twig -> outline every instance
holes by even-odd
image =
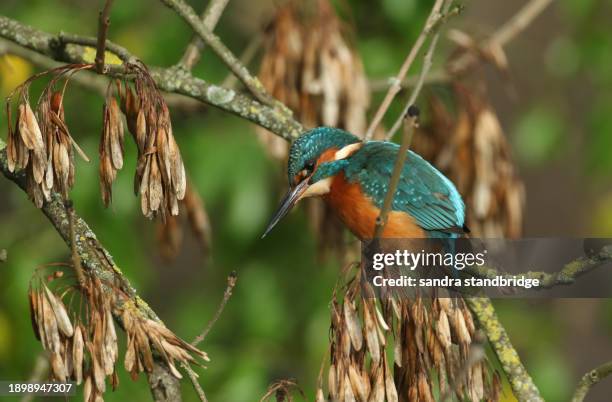
[[[201,402],[207,402],[207,398],[203,389],[199,383],[197,374],[195,372],[190,366],[184,363],[181,363],[182,368],[186,371],[199,398]]]
[[[237,275],[236,271],[232,271],[232,273],[228,276],[227,281],[227,286],[224,292],[223,298],[215,314],[211,320],[200,335],[199,335],[192,341],[192,345],[196,346],[204,340],[210,331],[221,315],[228,301],[232,295],[233,288],[235,287],[237,280]]]
[[[267,106],[255,101],[250,97],[222,87],[210,84],[203,80],[196,78],[190,73],[184,70],[173,68],[162,68],[149,66],[149,70],[159,89],[166,92],[187,96],[248,120],[263,127],[287,140],[293,140],[304,130],[303,126],[288,114],[277,108]],[[0,37],[4,38],[13,42],[17,45],[31,50],[60,62],[73,63],[91,63],[92,59],[86,60],[87,53],[82,45],[67,43],[63,46],[59,36],[50,34],[20,23],[4,16],[0,16]],[[125,74],[125,69],[117,66],[113,69],[109,69],[108,75],[129,80],[134,78]],[[121,60],[137,60],[134,56],[125,51]],[[84,38],[78,37],[80,43],[97,40],[94,38]],[[70,35],[70,39],[76,39],[76,35]],[[108,45],[107,40],[107,49],[111,49]],[[66,38],[68,34],[62,34]]]
[[[582,377],[574,394],[571,402],[582,402],[586,396],[592,386],[596,384],[606,377],[612,374],[612,360],[588,372]]]
[[[200,37],[220,58],[247,88],[257,100],[269,106],[276,106],[286,112],[286,107],[282,108],[280,102],[275,101],[267,92],[261,82],[244,67],[236,57],[214,33],[204,25],[202,21],[191,7],[183,0],[160,0],[166,5],[177,13]]]
[[[411,105],[415,104],[426,77],[432,65],[433,55],[439,39],[440,33],[436,32],[431,41],[424,57],[423,65],[420,72],[419,77],[414,87],[407,103],[401,114],[387,134],[385,140],[389,141],[401,125],[408,110]],[[444,6],[443,11],[444,15],[448,12],[451,2],[447,1]]]
[[[495,51],[501,51],[502,48],[527,28],[533,21],[554,0],[531,0],[524,5],[518,12],[500,27],[487,39],[481,45],[477,47],[482,54],[490,54]],[[449,68],[452,73],[460,73],[465,71],[474,65],[479,60],[474,53],[464,53],[462,56],[453,61]]]
[[[240,61],[244,66],[248,66],[251,61],[255,56],[263,43],[263,36],[260,32],[252,38],[247,46],[240,55]],[[235,75],[229,73],[223,81],[221,85],[227,88],[234,88],[237,80]]]
[[[195,34],[191,41],[188,45],[179,63],[179,66],[187,70],[191,70],[196,65],[200,58],[201,53],[204,48],[204,42]],[[212,33],[229,1],[230,0],[210,0],[202,16],[202,22]]]
[[[540,282],[540,286],[531,288],[537,290],[548,289],[558,285],[569,285],[574,283],[577,278],[599,267],[603,264],[612,261],[612,246],[605,246],[597,254],[586,257],[581,257],[567,264],[558,272],[550,273],[539,271],[530,271],[522,273],[512,274],[501,273],[497,270],[488,266],[476,267],[470,267],[465,270],[469,273],[479,277],[492,279],[500,276],[506,278],[524,277],[530,279],[538,279]]]
[[[490,299],[486,297],[467,297],[464,300],[477,319],[488,338],[500,362],[510,384],[516,398],[521,402],[544,402],[538,390],[529,374],[528,374],[511,342],[507,333],[496,314]]]
[[[427,85],[448,82],[450,78],[449,74],[441,69],[432,71],[425,77],[423,85]],[[376,92],[387,90],[393,84],[395,77],[384,78],[370,79],[368,84],[371,91]],[[402,90],[415,87],[420,79],[420,74],[407,77],[401,84]]]
[[[110,22],[109,13],[112,6],[113,0],[105,0],[105,4],[103,9],[99,13],[97,42],[95,59],[96,71],[100,74],[104,74],[105,70],[105,55],[106,39]]]
[[[276,401],[284,401],[286,400],[291,401],[291,389],[294,388],[298,391],[303,398],[305,398],[305,395],[303,391],[298,385],[295,380],[291,379],[283,379],[276,381],[269,386],[267,392],[262,397],[259,402],[263,402],[274,395]]]
[[[381,211],[376,220],[374,239],[379,238],[382,234],[387,221],[388,215],[391,209],[396,190],[399,183],[414,131],[418,124],[418,120],[420,112],[416,106],[411,106],[408,110],[405,116],[405,130],[397,157],[396,158],[392,174]]]
[[[441,16],[440,10],[445,0],[436,0],[427,19],[424,27],[410,51],[388,91],[383,101],[376,112],[373,119],[368,128],[364,137],[365,140],[370,140],[392,102],[395,96],[401,89],[401,85],[417,55],[429,34],[436,25]]]
[[[495,32],[489,41],[491,42],[495,42],[501,46],[505,45],[513,39],[532,23],[531,22],[554,0],[531,0],[526,4],[509,20],[498,29]]]

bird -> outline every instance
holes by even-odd
[[[301,200],[308,197],[321,197],[337,215],[346,227],[360,240],[371,240],[374,236],[377,218],[380,214],[391,179],[394,164],[400,149],[399,145],[388,141],[363,141],[358,137],[341,129],[330,127],[317,127],[302,134],[291,145],[287,167],[289,188],[272,217],[262,237],[266,236],[291,209]],[[470,231],[465,224],[465,205],[454,184],[441,172],[415,152],[408,150],[407,156],[381,238],[452,239],[464,236]]]

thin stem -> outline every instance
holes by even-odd
[[[97,42],[95,59],[96,71],[100,74],[105,74],[105,55],[106,39],[110,22],[109,13],[112,6],[113,0],[106,0],[103,10],[99,13]]]
[[[576,390],[572,399],[572,402],[582,402],[586,396],[592,386],[596,384],[606,377],[612,374],[612,360],[586,373],[582,378]]]
[[[198,377],[194,370],[188,365],[184,363],[181,363],[182,368],[186,371],[197,394],[201,402],[207,402],[207,398],[203,389],[200,384],[198,380]]]
[[[237,280],[237,274],[234,270],[227,278],[227,286],[224,292],[223,298],[215,314],[211,320],[207,325],[200,335],[199,335],[192,341],[192,345],[196,346],[204,340],[214,325],[220,317],[228,301],[232,295],[233,288],[235,287]]]
[[[405,129],[401,144],[395,162],[392,174],[381,211],[376,221],[374,238],[379,238],[382,234],[387,221],[388,215],[392,208],[392,205],[396,190],[399,183],[405,162],[407,158],[410,145],[415,128],[418,126],[418,120],[420,112],[416,106],[411,106],[405,116]]]
[[[248,66],[252,60],[256,55],[258,51],[261,47],[263,43],[263,35],[259,33],[254,36],[251,40],[247,46],[240,55],[240,60],[243,65]],[[236,76],[231,73],[229,73],[223,81],[221,85],[227,88],[234,88],[236,84],[237,80]]]
[[[495,49],[500,50],[529,26],[553,0],[531,0],[525,4],[522,8],[500,27],[487,39],[481,45],[476,47],[480,52],[486,54]],[[479,59],[475,54],[466,52],[460,57],[453,61],[449,68],[450,72],[459,73],[464,72],[475,65]]]
[[[191,70],[198,62],[205,45],[203,41],[196,34],[188,45],[178,65],[187,70]],[[230,0],[210,0],[202,16],[202,23],[212,32],[215,28],[221,16],[229,1]]]
[[[437,45],[440,35],[439,29],[433,37],[425,54],[422,67],[417,81],[412,91],[408,101],[402,112],[389,131],[386,136],[386,140],[390,141],[401,125],[405,115],[408,111],[409,107],[415,103],[433,63],[433,55]],[[458,13],[460,8],[455,8],[453,12],[449,12],[452,1],[448,0],[443,7],[443,15],[447,18]]]
[[[499,28],[496,31],[491,38],[490,41],[495,42],[501,46],[504,46],[527,28],[532,22],[553,0],[532,0],[527,3],[509,20]]]
[[[402,65],[397,75],[394,79],[393,83],[389,88],[385,97],[375,114],[373,119],[368,128],[364,137],[365,140],[370,140],[392,102],[395,96],[401,89],[401,83],[406,76],[411,66],[429,34],[441,17],[440,10],[445,0],[436,0],[429,15],[424,27]]]

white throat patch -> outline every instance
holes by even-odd
[[[329,193],[333,177],[328,177],[321,180],[309,186],[303,194],[301,195],[300,199],[315,196],[320,196]]]

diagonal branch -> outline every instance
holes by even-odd
[[[183,0],[160,0],[167,6],[175,11],[182,19],[186,21],[189,25],[199,36],[220,58],[247,88],[256,99],[266,105],[280,107],[280,103],[274,100],[267,92],[257,77],[251,75],[249,71],[242,65],[238,59],[225,45],[202,21],[192,8]],[[281,108],[285,112],[287,108]]]
[[[187,70],[191,70],[198,62],[205,45],[201,38],[196,35],[195,34],[191,41],[188,45],[179,63],[179,66]],[[212,33],[229,1],[230,0],[210,0],[202,16],[202,22]]]
[[[111,283],[115,286],[106,286],[104,291],[109,293],[109,298],[114,301],[113,315],[120,323],[123,311],[128,308],[146,318],[159,322],[162,322],[155,313],[138,295],[136,291],[115,264],[111,255],[101,244],[94,233],[83,219],[74,214],[73,227],[71,231],[71,220],[60,194],[53,193],[50,202],[45,203],[42,208],[43,212],[60,235],[68,247],[72,247],[72,238],[76,239],[74,248],[82,264],[83,269],[90,275],[97,277],[104,283]],[[149,373],[149,382],[156,401],[180,401],[180,383],[162,360],[155,358],[153,373]],[[21,173],[11,173],[8,169],[4,142],[0,141],[0,170],[5,177],[12,181],[25,191],[25,176]]]
[[[490,299],[486,297],[479,298],[475,297],[467,297],[464,300],[472,312],[476,317],[482,328],[485,332],[493,349],[496,354],[509,381],[515,396],[520,402],[544,402],[536,386],[521,361],[516,350],[513,346],[505,329],[499,320]]]
[[[501,272],[494,268],[486,266],[478,267],[469,267],[466,271],[478,277],[492,279],[498,277],[508,278],[523,277],[530,279],[539,279],[540,285],[534,290],[547,289],[560,285],[571,285],[580,277],[608,262],[612,261],[612,246],[605,246],[596,254],[585,257],[581,257],[573,261],[566,264],[560,271],[551,273],[539,271],[530,271],[522,273],[510,274]]]

